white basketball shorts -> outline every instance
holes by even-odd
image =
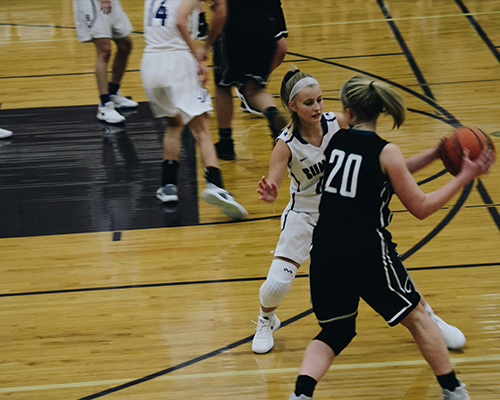
[[[141,62],[141,77],[144,90],[148,98],[153,115],[157,118],[162,117],[173,117],[180,115],[184,124],[188,124],[192,118],[213,110],[211,99],[207,89],[202,86],[199,77],[198,63],[190,51],[177,50],[179,51],[169,51],[144,53]]]
[[[111,0],[111,13],[107,15],[102,12],[100,8],[100,0],[73,0],[73,7],[74,19],[78,40],[81,42],[88,42],[93,39],[108,38],[114,40],[120,39],[129,36],[133,29],[130,21],[123,9],[119,0]]]
[[[283,213],[281,219],[282,230],[274,254],[275,257],[282,257],[290,259],[302,266],[308,260],[312,241],[312,235],[320,213],[309,213],[292,211],[287,207]]]

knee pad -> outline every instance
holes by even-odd
[[[271,265],[266,281],[260,286],[260,301],[262,306],[266,308],[273,308],[279,306],[281,302],[289,290],[297,272],[297,267],[290,263],[279,259],[274,259]]]
[[[355,326],[355,318],[346,318],[348,319],[339,320],[322,325],[322,330],[314,339],[322,341],[331,348],[337,357],[343,349],[349,344],[356,335]]]

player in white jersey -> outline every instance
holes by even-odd
[[[271,350],[274,344],[272,332],[280,326],[280,322],[274,312],[290,288],[299,267],[308,260],[313,230],[319,215],[318,209],[321,195],[321,188],[325,158],[324,151],[331,137],[342,127],[346,127],[343,121],[343,114],[336,114],[332,112],[323,113],[323,102],[321,89],[317,81],[310,75],[294,69],[285,74],[281,87],[281,100],[284,107],[292,116],[292,123],[280,133],[271,156],[268,177],[260,179],[258,192],[261,200],[270,203],[275,201],[287,169],[291,179],[290,188],[290,200],[281,217],[281,232],[267,278],[260,288],[260,297],[261,307],[255,335],[252,344],[252,350],[256,353],[265,353]]]
[[[296,69],[292,69],[284,77],[281,88],[281,100],[284,107],[291,113],[292,123],[279,136],[271,157],[268,178],[263,177],[259,183],[258,191],[261,200],[271,203],[276,199],[287,168],[291,179],[290,188],[290,200],[281,217],[281,232],[267,279],[260,287],[260,314],[252,344],[252,350],[256,353],[265,353],[271,350],[274,344],[273,333],[281,324],[274,312],[289,290],[299,267],[309,259],[313,231],[318,220],[325,162],[324,152],[334,134],[341,129],[348,128],[344,114],[331,112],[323,113],[323,104],[320,86],[313,77]],[[457,350],[465,344],[465,337],[459,329],[448,324],[436,315],[421,294],[421,303],[438,326],[448,348]]]
[[[125,109],[138,107],[138,103],[123,96],[119,90],[122,79],[132,47],[132,42],[129,36],[133,29],[131,24],[121,5],[119,0],[73,0],[74,21],[79,42],[93,42],[97,51],[97,56],[95,72],[100,98],[98,109],[97,118],[108,123],[121,123],[126,119],[115,109]],[[111,79],[108,83],[108,65],[111,54],[111,39],[117,44],[117,52],[114,58]]]
[[[162,184],[155,194],[161,202],[178,202],[177,179],[180,157],[181,135],[187,124],[200,147],[201,159],[205,170],[207,186],[202,193],[202,198],[209,203],[220,206],[225,214],[234,219],[244,219],[248,213],[224,188],[214,145],[209,127],[208,113],[212,110],[211,99],[204,85],[209,71],[204,62],[208,51],[223,26],[226,15],[226,0],[214,0],[214,9],[210,32],[202,47],[197,49],[194,42],[198,27],[198,0],[146,0],[144,6],[144,33],[146,45],[141,63],[141,74],[144,90],[148,98],[153,115],[157,118],[166,117],[168,124],[163,140]]]

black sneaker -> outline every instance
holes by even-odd
[[[219,142],[215,143],[215,146],[218,158],[222,160],[234,160],[235,158],[234,145],[233,139],[226,139],[224,140],[220,140]]]
[[[198,29],[197,39],[199,40],[203,40],[207,38],[208,36],[208,23],[204,22],[199,22]]]
[[[285,117],[280,113],[277,113],[272,120],[272,123],[270,123],[269,127],[271,131],[271,136],[274,142],[277,139],[282,130],[286,127],[288,123]]]

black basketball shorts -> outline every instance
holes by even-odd
[[[384,229],[363,230],[350,228],[336,229],[321,223],[321,217],[314,231],[310,267],[310,277],[311,297],[314,311],[321,326],[346,318],[357,318],[359,299],[361,298],[383,317],[390,326],[395,326],[402,320],[419,304],[420,296],[414,286],[388,231]]]

